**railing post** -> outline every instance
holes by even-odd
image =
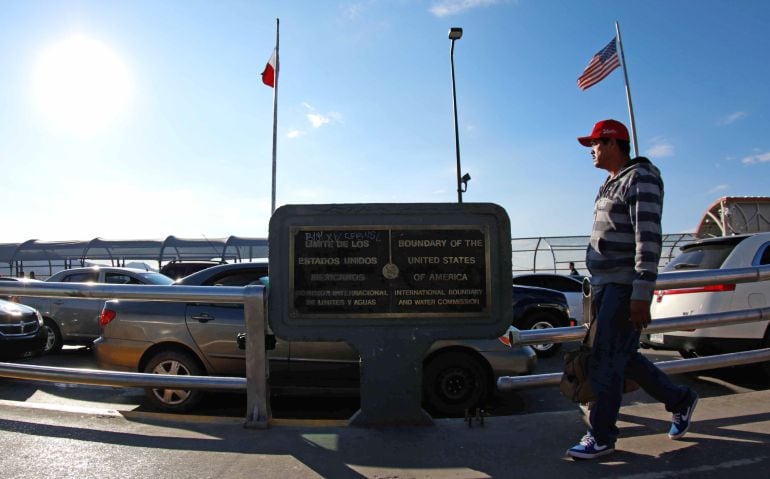
[[[246,359],[247,395],[247,409],[245,427],[253,429],[268,429],[271,415],[267,382],[269,368],[265,344],[265,321],[264,286],[258,285],[252,285],[244,287],[244,307],[246,330],[246,346],[245,355]]]

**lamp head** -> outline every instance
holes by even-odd
[[[453,27],[449,29],[448,38],[451,40],[456,40],[461,38],[463,33],[463,29],[458,27]]]

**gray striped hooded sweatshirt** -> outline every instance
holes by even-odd
[[[661,220],[663,196],[663,183],[658,169],[645,157],[638,157],[629,161],[614,178],[608,177],[600,189],[595,201],[593,228],[586,256],[587,267],[592,276],[591,283],[596,286],[613,283],[633,285],[632,299],[651,301],[661,252]]]

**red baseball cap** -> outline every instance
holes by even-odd
[[[583,146],[590,147],[591,145],[591,141],[601,138],[612,138],[627,141],[629,141],[629,135],[627,129],[622,123],[612,119],[608,119],[597,122],[594,127],[592,133],[588,136],[578,138],[578,140]]]

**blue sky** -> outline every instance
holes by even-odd
[[[663,226],[666,233],[692,231],[706,207],[721,195],[770,195],[769,3],[765,1],[582,1],[508,0],[214,1],[31,1],[3,0],[0,18],[0,151],[6,207],[0,243],[39,240],[251,236],[267,236],[271,196],[272,91],[259,78],[275,44],[275,18],[281,19],[278,125],[277,204],[381,202],[455,202],[457,197],[448,28],[462,26],[465,35],[454,46],[462,169],[472,176],[464,202],[495,202],[508,210],[514,237],[590,234],[593,198],[606,173],[593,168],[589,153],[574,138],[589,133],[595,121],[610,117],[629,122],[621,68],[587,91],[580,91],[574,83],[591,57],[615,35],[614,22],[619,20],[631,86],[640,150],[661,168],[666,186]]]

